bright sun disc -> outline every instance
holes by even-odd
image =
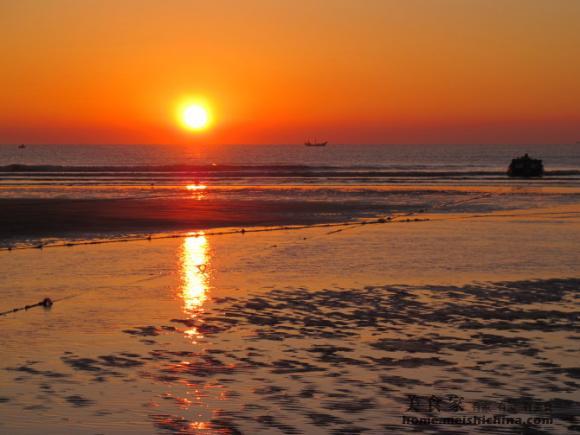
[[[183,109],[182,116],[182,121],[185,127],[194,130],[200,130],[204,129],[208,126],[209,122],[209,115],[207,109],[200,105],[189,105]]]

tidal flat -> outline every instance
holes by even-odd
[[[49,310],[40,307],[0,317],[2,357],[0,376],[0,432],[14,434],[118,434],[172,433],[187,434],[285,433],[290,434],[441,433],[568,433],[578,427],[580,371],[578,360],[579,219],[571,207],[532,213],[501,213],[461,220],[461,215],[433,215],[426,221],[345,228],[340,232],[323,228],[216,236],[197,231],[175,239],[3,252],[0,279],[3,312],[51,296],[56,302]],[[500,414],[521,419],[551,417],[550,424],[509,424],[502,420],[480,426],[404,424],[404,418],[492,416]]]

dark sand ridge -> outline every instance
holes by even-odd
[[[29,238],[56,237],[80,237],[96,235],[148,233],[161,231],[203,229],[233,226],[258,226],[327,223],[374,215],[388,212],[383,205],[368,203],[336,203],[316,201],[275,201],[227,200],[193,201],[170,198],[157,198],[155,199],[117,200],[112,199],[88,200],[62,199],[0,199],[0,240],[6,242],[17,241]]]
[[[577,278],[472,283],[461,286],[376,286],[339,290],[277,289],[245,296],[214,298],[209,307],[181,318],[168,318],[164,323],[139,324],[115,333],[126,337],[134,346],[122,340],[111,354],[63,349],[58,364],[51,366],[41,360],[2,366],[4,376],[14,376],[20,386],[37,385],[39,393],[30,397],[32,405],[61,414],[70,408],[92,410],[91,423],[111,414],[111,404],[105,394],[118,383],[137,383],[145,394],[134,396],[139,417],[151,421],[152,432],[190,434],[203,433],[195,425],[202,420],[204,431],[233,435],[241,433],[340,434],[373,433],[507,433],[562,434],[577,430],[579,402],[570,398],[578,388],[579,370],[573,359],[578,329]],[[474,406],[482,400],[491,406],[509,405],[511,415],[553,416],[552,424],[541,426],[520,425],[498,426],[401,426],[401,415],[427,416],[428,409],[408,410],[408,394],[444,396],[452,391],[464,395],[463,410],[444,410],[443,415],[462,416],[479,415]],[[2,406],[16,412],[23,406],[16,395],[7,391]],[[179,339],[193,328],[203,335],[197,346]],[[204,393],[190,410],[187,404],[192,401],[191,388]],[[551,406],[528,412],[525,405],[533,401]],[[198,413],[204,406],[217,411],[200,420]],[[554,358],[568,352],[567,359]]]
[[[402,217],[432,211],[448,209],[497,195],[488,192],[479,195],[433,204],[396,205],[397,211],[372,201],[320,201],[299,199],[291,200],[245,200],[217,199],[192,201],[180,198],[156,197],[152,198],[80,199],[45,198],[39,199],[0,199],[0,245],[41,238],[60,237],[85,237],[151,233],[178,230],[195,230],[215,228],[236,227],[325,224],[350,221],[361,218],[382,216],[397,212]]]

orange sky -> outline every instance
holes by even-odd
[[[337,143],[531,143],[574,142],[580,139],[580,0],[315,0],[0,0],[0,143],[300,143],[313,135]],[[211,104],[214,128],[202,134],[183,131],[175,120],[175,109],[184,98],[201,96]]]

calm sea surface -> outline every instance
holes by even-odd
[[[225,187],[256,186],[378,186],[417,185],[570,186],[577,187],[580,181],[580,145],[513,146],[499,145],[464,146],[452,145],[407,146],[399,145],[372,146],[360,145],[332,145],[322,148],[311,148],[300,145],[179,147],[154,145],[95,145],[91,146],[57,145],[32,145],[21,148],[15,145],[0,145],[0,197],[29,196],[63,196],[85,197],[127,195],[121,187],[173,187],[180,189],[188,185],[220,186],[223,194]],[[547,173],[543,179],[522,181],[508,178],[505,173],[510,160],[526,152],[544,160]],[[61,187],[75,188],[63,191]]]
[[[121,166],[198,165],[238,165],[261,166],[298,165],[322,167],[405,170],[465,170],[474,169],[494,171],[504,171],[510,159],[527,152],[535,157],[544,159],[548,170],[580,169],[580,145],[383,145],[332,145],[322,148],[315,148],[298,145],[237,145],[203,146],[123,145],[30,145],[22,149],[15,145],[0,145],[0,165],[18,164],[35,165],[90,166]]]

